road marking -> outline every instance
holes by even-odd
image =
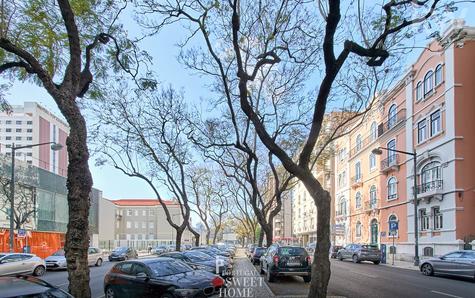
[[[437,294],[446,296],[451,297],[458,298],[462,298],[462,297],[446,293],[432,290],[431,292]]]

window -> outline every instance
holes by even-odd
[[[433,207],[432,211],[433,217],[433,229],[436,230],[442,229],[443,225],[443,216],[440,210],[440,207]]]
[[[442,69],[442,65],[440,64],[436,67],[435,74],[435,86],[437,86],[441,84],[443,79]]]
[[[424,78],[424,97],[433,91],[433,71],[428,71]]]
[[[27,141],[32,141],[32,137],[27,137]]]
[[[7,148],[11,148],[13,146],[11,144],[7,144],[6,147]]]
[[[419,144],[423,142],[426,138],[426,121],[425,119],[419,122],[418,123],[418,129],[417,140]]]
[[[420,209],[419,211],[419,215],[420,221],[421,231],[424,231],[429,229],[429,217],[426,211],[426,209]]]
[[[33,163],[31,162],[33,161],[29,160],[28,159],[27,164],[31,164],[30,165]]]
[[[10,128],[6,128],[6,130],[4,131],[8,132],[12,132],[12,129]]]
[[[16,123],[16,125],[21,125],[22,123],[22,121],[21,120],[17,120]]]
[[[433,257],[433,248],[431,247],[424,247],[423,252],[423,254],[424,256]]]
[[[27,133],[32,133],[33,131],[33,129],[27,129]]]
[[[430,127],[431,137],[437,134],[441,131],[441,115],[440,110],[438,110],[436,111],[430,115]]]
[[[377,127],[376,121],[375,123],[374,121],[371,125],[371,138],[373,141],[376,140],[378,132]]]
[[[11,140],[11,136],[7,136],[6,135],[5,140]]]
[[[33,123],[33,121],[27,121],[27,125],[32,125]]]
[[[135,210],[135,216],[138,216],[139,215],[139,211],[137,210]]]
[[[340,198],[339,202],[339,206],[338,206],[339,208],[337,214],[338,215],[346,215],[346,200],[343,196],[342,198]]]
[[[132,210],[128,209],[127,212],[127,216],[132,216]]]
[[[423,94],[422,83],[420,80],[417,84],[416,91],[416,100],[421,100],[423,98]]]
[[[21,128],[17,128],[16,131],[17,133],[21,133],[22,131],[22,129]]]
[[[361,135],[358,135],[356,139],[356,151],[357,151],[361,150],[362,146],[362,142]]]
[[[369,157],[369,159],[370,169],[374,169],[376,166],[376,157],[372,152]]]
[[[154,222],[149,222],[149,228],[152,229],[154,228]]]
[[[397,198],[397,180],[394,176],[390,178],[389,179],[387,184],[388,196],[387,200],[392,200]]]
[[[355,200],[355,205],[356,209],[362,208],[361,207],[361,193],[359,191],[356,193]]]
[[[397,121],[397,109],[396,104],[394,104],[389,108],[388,117],[388,129],[390,129],[396,125]]]
[[[145,229],[146,227],[146,222],[142,222],[142,229]]]
[[[15,140],[20,141],[22,140],[22,137],[20,136],[16,136]]]
[[[155,214],[154,210],[149,210],[149,216],[154,216]]]
[[[439,162],[435,161],[433,161],[424,166],[421,170],[421,178],[420,176],[421,184],[421,188],[419,191],[423,193],[424,192],[432,190],[437,189],[442,186],[441,183],[442,176],[441,175],[441,166]]]
[[[146,216],[146,210],[143,210],[142,213],[143,216]]]
[[[32,156],[32,152],[28,152],[27,155],[28,156],[32,157],[30,156]]]
[[[360,221],[359,220],[356,224],[356,237],[361,237],[362,226]]]
[[[341,161],[345,159],[346,155],[346,150],[347,149],[343,148],[341,150],[340,148],[339,155],[339,160]]]
[[[361,163],[359,162],[358,161],[355,165],[355,181],[360,181],[361,179]]]
[[[396,151],[395,153],[396,147],[396,140],[394,139],[387,143],[387,148],[388,148],[387,152],[388,156],[388,166],[391,166],[396,164]]]
[[[126,226],[129,230],[131,227],[131,222],[129,221],[126,222]]]
[[[12,124],[12,121],[10,120],[6,120],[5,124],[8,124],[6,125],[11,124]]]
[[[18,156],[22,156],[22,152],[16,152],[16,154],[14,155]]]
[[[372,185],[370,189],[370,206],[371,208],[375,208],[377,203],[377,199],[376,186],[374,185]]]

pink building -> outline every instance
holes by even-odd
[[[24,146],[34,144],[49,142],[54,142],[62,144],[64,148],[58,151],[51,150],[50,146],[41,146],[23,149],[16,151],[16,158],[36,166],[63,176],[67,176],[67,170],[68,160],[66,146],[66,139],[69,132],[69,127],[65,122],[42,106],[35,102],[25,102],[23,106],[12,106],[13,111],[10,113],[0,112],[0,153],[10,156],[12,143],[16,146]]]

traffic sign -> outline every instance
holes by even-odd
[[[22,238],[26,236],[26,230],[24,229],[19,229],[18,232],[17,237]]]
[[[389,221],[389,230],[392,231],[397,231],[398,229],[398,221]]]

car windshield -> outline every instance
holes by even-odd
[[[379,248],[375,245],[362,245],[362,248],[376,250],[374,249],[378,249]]]
[[[203,253],[202,253],[196,252],[198,253],[186,253],[185,256],[187,256],[191,261],[196,262],[204,261],[208,261],[212,259],[210,256]]]
[[[59,250],[52,254],[52,256],[65,256],[65,253],[63,249],[62,249],[60,250]]]
[[[0,258],[5,257],[3,256],[7,256],[4,254],[0,254]]]
[[[127,249],[127,247],[119,247],[115,249],[114,248],[113,252],[125,252]]]
[[[286,255],[294,256],[299,255],[305,255],[306,253],[305,249],[300,247],[283,247],[281,248],[280,249],[280,254],[285,256]]]
[[[184,263],[184,262],[177,260],[163,260],[154,262],[147,263],[147,264],[153,273],[156,277],[160,277],[172,275],[189,272],[194,270],[189,266]]]

